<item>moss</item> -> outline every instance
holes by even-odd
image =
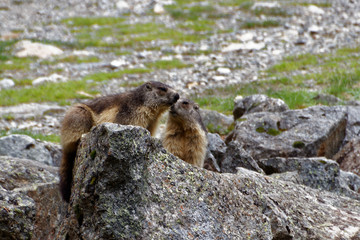
[[[94,151],[91,151],[90,156],[92,160],[94,160],[96,156],[96,150],[92,150]]]
[[[264,127],[258,127],[257,129],[256,127],[256,132],[261,133],[267,132],[266,131]]]
[[[299,148],[300,149],[305,147],[305,143],[301,141],[296,141],[293,143],[293,147],[295,148]]]
[[[282,133],[281,132],[281,131],[278,130],[273,128],[269,128],[267,131],[267,135],[268,134],[272,136],[276,136]]]

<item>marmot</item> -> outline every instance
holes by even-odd
[[[101,123],[108,122],[116,123],[126,125],[135,125],[143,127],[149,130],[152,136],[154,134],[159,120],[162,114],[179,99],[179,94],[174,91],[170,86],[159,82],[148,82],[130,91],[123,93],[100,97],[83,104],[77,104],[70,108],[65,115],[61,128],[62,161],[60,167],[60,189],[62,196],[65,201],[69,202],[71,193],[72,177],[73,167],[77,149],[82,134],[89,132],[92,127]]]
[[[203,167],[207,148],[207,131],[202,121],[198,105],[192,101],[187,99],[181,99],[170,108],[169,115],[162,141],[165,148],[170,152],[185,161],[199,167]]]

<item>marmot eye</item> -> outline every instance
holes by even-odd
[[[163,87],[159,87],[158,89],[164,92],[168,91],[167,90],[167,88]]]
[[[190,103],[187,101],[183,101],[182,104],[187,105]]]

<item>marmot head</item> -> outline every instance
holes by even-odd
[[[206,132],[206,129],[202,121],[202,119],[200,113],[200,109],[198,105],[194,102],[188,99],[180,99],[170,108],[169,117],[171,121],[175,122],[184,128],[182,129],[197,128],[199,127]]]
[[[152,108],[163,108],[163,107],[167,108],[174,104],[179,98],[179,94],[176,92],[169,86],[160,82],[152,81],[150,81],[140,86],[141,90],[145,92],[144,97],[144,105],[145,105]]]

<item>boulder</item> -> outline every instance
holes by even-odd
[[[82,138],[75,164],[71,201],[67,207],[68,213],[58,228],[55,239],[262,239],[356,239],[360,237],[360,207],[358,200],[340,196],[334,193],[313,189],[305,186],[277,180],[240,167],[237,174],[220,174],[195,167],[166,152],[158,140],[152,138],[147,130],[133,126],[124,126],[106,123],[93,128],[91,132]]]
[[[354,139],[360,139],[360,117],[359,119],[360,113],[360,106],[343,106],[345,112],[346,110],[347,116],[347,120],[346,135],[343,144],[345,144]]]
[[[29,136],[25,135],[14,134],[14,135],[5,136],[0,138],[0,156],[10,156],[18,158],[22,158],[34,160],[50,165],[55,166],[59,166],[61,159],[61,150],[60,146],[52,143],[44,142],[39,141],[34,139]]]
[[[28,40],[22,40],[15,44],[14,49],[15,47],[15,56],[20,58],[25,57],[37,57],[43,59],[49,58],[49,57],[63,54],[63,51],[57,47],[51,45],[39,43],[35,43]]]
[[[213,171],[220,172],[220,169],[219,164],[221,161],[226,151],[226,146],[224,142],[220,136],[216,133],[207,133],[208,145],[206,157],[204,164],[204,168]]]
[[[341,171],[339,165],[334,161],[321,157],[319,158],[278,158],[262,159],[258,162],[260,167],[265,171],[265,173],[279,179],[305,185],[317,189],[321,189],[338,193],[355,199],[360,200],[360,179],[357,175]]]
[[[282,112],[288,110],[289,110],[289,108],[283,100],[274,98],[271,98],[265,95],[259,94],[254,94],[256,95],[251,95],[244,98],[240,96],[238,96],[235,100],[235,104],[233,112],[234,120],[235,120],[241,117],[245,114],[247,114],[257,112]]]
[[[225,153],[220,163],[221,168],[221,172],[226,173],[235,173],[237,172],[237,168],[240,167],[255,171],[260,173],[264,173],[262,169],[259,167],[257,163],[245,149],[244,151],[243,145],[236,141],[231,141],[228,145]]]
[[[338,162],[339,163],[342,170],[352,172],[360,176],[360,139],[353,139],[353,140],[349,142],[334,156],[334,160]]]
[[[58,189],[58,169],[35,161],[4,156],[0,156],[0,239],[54,239],[53,235],[62,215],[65,215],[60,211],[65,208],[63,207]]]
[[[226,142],[237,141],[243,144],[243,148],[256,160],[264,158],[279,157],[309,157],[324,156],[331,159],[339,149],[344,139],[347,125],[347,111],[342,107],[315,106],[300,110],[293,110],[277,113],[262,112],[247,114],[241,121],[237,121],[234,131],[227,137]]]
[[[233,118],[231,117],[215,111],[209,110],[201,109],[200,113],[204,124],[210,132],[215,133],[219,133],[220,135],[224,135],[228,133],[233,126]]]

